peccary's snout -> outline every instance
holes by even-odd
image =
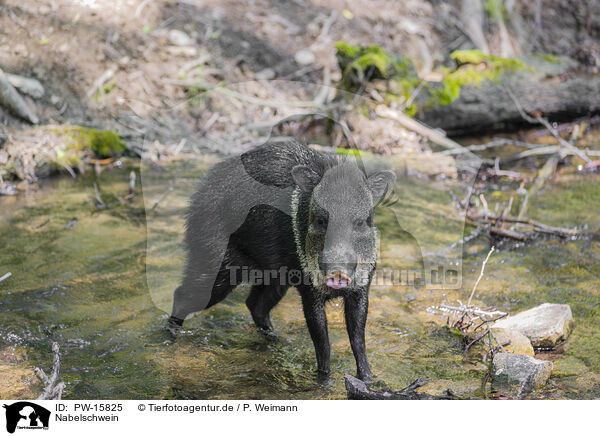
[[[356,269],[357,263],[357,256],[352,250],[346,250],[324,250],[319,257],[319,266],[325,275],[325,285],[334,289],[342,289],[349,286]]]

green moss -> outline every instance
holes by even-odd
[[[503,0],[486,0],[485,4],[485,8],[488,14],[491,19],[498,22],[502,21],[505,13],[506,9],[503,3]]]
[[[61,166],[65,165],[70,167],[74,167],[78,166],[81,162],[81,153],[76,149],[69,147],[61,147],[56,149],[56,162]]]
[[[112,84],[106,85],[103,88],[104,93],[107,94],[111,92],[117,85],[117,83],[115,82],[110,83]]]
[[[336,44],[336,54],[342,73],[342,83],[345,88],[355,90],[364,83],[365,79],[383,79],[388,80],[389,100],[396,99],[405,102],[409,102],[422,81],[418,76],[411,61],[407,58],[386,51],[381,47],[376,45],[364,46],[357,46],[341,41]],[[451,57],[457,64],[456,68],[441,67],[439,70],[443,77],[440,85],[432,83],[425,84],[423,94],[429,94],[429,98],[419,105],[425,107],[447,105],[459,98],[462,87],[468,85],[480,86],[485,80],[498,81],[501,74],[506,71],[515,71],[529,68],[524,62],[516,58],[504,58],[492,55],[487,55],[478,50],[461,50],[452,52]],[[413,101],[403,109],[407,114],[412,116],[416,114],[420,108],[417,101]]]
[[[482,71],[469,67],[455,70],[444,69],[445,76],[442,81],[442,88],[434,89],[430,89],[430,99],[427,105],[448,105],[458,98],[462,87],[466,85],[472,85],[479,86],[485,79],[496,80],[497,76],[489,71]]]
[[[411,78],[418,80],[416,72],[411,61],[407,58],[385,51],[382,47],[377,45],[363,46],[354,46],[342,41],[336,43],[336,54],[343,76],[343,84],[348,88],[354,88],[360,85],[366,78],[371,79],[381,78],[386,79],[397,77],[406,79]]]
[[[389,86],[392,93],[398,96],[402,96],[402,101],[405,102],[409,101],[413,95],[414,92],[421,82],[421,79],[415,76],[416,77],[406,77],[398,78],[390,80]],[[413,117],[417,111],[417,106],[414,100],[411,104],[406,106],[404,112]]]
[[[541,59],[547,62],[558,64],[562,64],[562,62],[558,56],[547,54],[543,54],[545,55],[535,55],[533,56]]]
[[[458,50],[453,52],[452,52],[450,56],[459,66],[467,64],[477,64],[484,63],[487,65],[487,69],[495,71],[499,71],[508,69],[515,70],[519,70],[527,68],[526,64],[518,58],[505,58],[492,55],[487,55],[478,50]]]
[[[100,89],[94,94],[93,98],[96,103],[98,103],[102,101],[104,95],[108,94],[117,86],[117,82],[113,82],[109,84],[104,86]]]
[[[343,56],[350,58],[356,58],[360,50],[360,47],[356,46],[354,46],[343,41],[338,41],[335,45],[338,55]]]
[[[56,129],[52,132],[63,137],[63,145],[56,148],[56,159],[59,164],[66,165],[71,167],[79,165],[86,150],[91,150],[94,155],[101,157],[109,157],[121,153],[127,149],[127,144],[123,140],[116,132],[108,130],[90,129],[80,126],[69,126]]]
[[[516,58],[504,58],[492,55],[487,55],[478,50],[461,50],[452,52],[451,57],[457,64],[457,68],[453,69],[442,67],[441,70],[444,76],[441,83],[443,87],[435,89],[430,89],[431,98],[427,101],[426,106],[448,105],[458,98],[462,87],[468,85],[480,86],[485,80],[489,80],[498,82],[501,74],[506,71],[514,71],[523,70],[529,68],[524,62]]]
[[[371,155],[371,153],[363,151],[358,149],[337,147],[334,154],[345,155],[360,156],[364,156]]]
[[[81,148],[89,148],[97,155],[101,157],[108,157],[122,152],[127,149],[127,145],[123,140],[116,132],[108,130],[90,129],[82,127],[74,127],[70,135]]]

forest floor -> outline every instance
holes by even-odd
[[[199,146],[203,149],[229,154],[255,145],[249,132],[232,137],[230,132],[251,123],[263,123],[299,112],[299,108],[311,109],[304,103],[316,100],[322,84],[338,88],[342,75],[334,53],[337,40],[364,45],[377,44],[392,53],[399,53],[411,59],[422,79],[435,80],[435,67],[447,61],[452,50],[476,48],[478,42],[458,1],[440,3],[421,0],[398,2],[389,0],[357,1],[290,0],[285,2],[262,0],[241,4],[235,1],[47,0],[28,2],[9,0],[0,2],[0,69],[39,80],[47,92],[38,100],[25,97],[44,125],[72,124],[118,131],[132,147],[141,148],[156,141],[180,151]],[[554,10],[544,10],[538,23],[533,5],[518,3],[518,10],[508,12],[512,29],[510,54],[533,52],[571,56],[593,73],[600,63],[600,46],[593,36],[599,30],[592,3],[574,9],[561,0],[555,0]],[[355,118],[349,133],[357,144],[394,142],[396,150],[383,146],[372,151],[407,154],[429,150],[420,136],[388,120],[370,117]],[[11,135],[37,136],[26,132],[29,126],[5,111],[0,111],[0,141]],[[485,22],[486,49],[505,52],[496,24]],[[207,97],[206,91],[223,84],[242,93]],[[155,155],[169,153],[169,147],[154,147]],[[291,85],[289,80],[305,82],[305,86]],[[530,38],[531,25],[538,32]]]

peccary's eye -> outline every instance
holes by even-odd
[[[364,230],[367,228],[372,226],[372,220],[371,216],[370,216],[365,219],[357,219],[354,224],[356,229],[360,230]]]
[[[325,217],[321,216],[317,216],[314,220],[313,222],[316,228],[323,229],[327,226],[327,220]]]
[[[359,219],[355,221],[355,227],[360,230],[365,229],[367,225],[367,221],[362,219]]]

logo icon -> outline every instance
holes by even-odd
[[[25,401],[21,401],[8,405],[2,405],[6,410],[6,428],[9,433],[14,433],[17,428],[22,429],[48,429],[50,416],[51,412],[43,407],[34,403]]]

